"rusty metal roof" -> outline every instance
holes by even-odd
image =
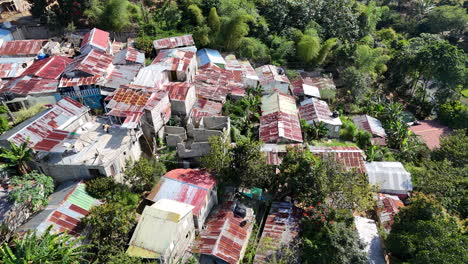
[[[202,117],[207,116],[219,116],[222,110],[222,106],[223,106],[221,103],[203,99],[198,99],[193,108],[190,115],[197,123]]]
[[[72,59],[66,57],[60,56],[53,56],[48,58],[37,61],[25,71],[22,75],[31,75],[51,79],[58,79],[65,69],[72,61]]]
[[[192,35],[182,35],[184,36],[179,36],[155,40],[153,41],[153,45],[156,50],[166,49],[173,48],[196,45],[195,44]]]
[[[11,80],[2,90],[2,92],[9,92],[15,94],[26,96],[26,95],[46,93],[51,93],[56,92],[58,85],[58,80],[52,79],[46,79],[38,77],[27,76],[23,76],[16,79]]]
[[[235,71],[223,69],[218,67],[214,65],[209,65],[200,69],[195,77],[194,83],[196,88],[197,96],[210,100],[221,102],[225,102],[227,95],[231,94],[239,96],[245,96],[245,89],[242,78],[242,73],[239,71]]]
[[[308,98],[300,103],[299,110],[300,118],[305,120],[309,124],[313,124],[313,122],[322,122],[333,125],[343,125],[339,117],[333,117],[330,109],[328,105],[325,101],[314,98]]]
[[[0,56],[35,56],[41,52],[42,48],[47,41],[48,40],[16,40],[12,41],[5,42],[0,48]]]
[[[94,76],[88,77],[83,77],[67,78],[63,77],[61,78],[59,83],[59,87],[66,87],[79,86],[96,84],[102,81],[103,80],[102,76],[98,75]]]
[[[388,233],[391,229],[392,224],[393,225],[395,216],[399,211],[401,207],[405,207],[403,203],[398,196],[380,193],[378,193],[377,210],[377,214],[380,222],[384,228]]]
[[[116,89],[121,87],[122,86],[129,85],[135,78],[142,66],[143,65],[136,64],[133,64],[129,65],[116,65],[110,75],[108,75],[106,79],[102,79],[98,84],[102,86]]]
[[[39,151],[54,152],[54,148],[60,144],[62,140],[66,139],[71,131],[65,131],[67,126],[79,118],[83,114],[90,110],[86,107],[70,98],[66,97],[58,102],[50,109],[36,119],[31,121],[27,120],[28,124],[8,137],[8,140],[18,145],[29,139],[29,147]]]
[[[145,54],[130,46],[125,49],[121,50],[116,53],[114,58],[113,63],[117,65],[132,64],[132,63],[141,64],[145,64]]]
[[[164,90],[168,91],[170,100],[174,100],[185,101],[188,93],[191,88],[193,87],[193,83],[183,82],[169,82],[164,86]]]
[[[106,51],[108,47],[110,39],[109,40],[110,33],[96,28],[93,28],[92,30],[83,36],[83,40],[80,47],[81,48],[88,44],[98,48],[104,51]]]
[[[315,86],[313,81],[312,79],[308,77],[304,78],[300,77],[292,82],[292,86],[293,94],[297,96],[301,95],[312,96],[318,98],[320,98],[320,89],[316,86]]]
[[[206,228],[201,231],[198,246],[199,253],[206,255],[210,255],[225,261],[230,264],[236,264],[242,259],[244,251],[249,241],[251,231],[255,221],[253,211],[253,210],[247,207],[246,218],[235,217],[233,211],[234,203],[231,201],[224,203],[213,210],[206,223]],[[240,224],[245,220],[245,225]]]
[[[33,62],[33,59],[28,58],[26,59],[30,59],[29,61],[19,62],[0,63],[0,78],[13,78],[21,76]]]
[[[170,49],[166,50],[163,50],[158,53],[157,57],[153,60],[151,64],[157,64],[163,66],[167,70],[171,71],[186,72],[188,69],[190,64],[196,59],[195,52],[181,49]]]
[[[273,81],[276,81],[289,84],[290,82],[288,78],[285,74],[279,74],[279,69],[277,66],[271,65],[264,65],[264,66],[257,68],[256,71],[259,78],[260,84],[261,85],[265,85]]]
[[[363,115],[359,116],[353,117],[353,121],[357,126],[359,128],[369,132],[370,133],[375,136],[383,137],[384,138],[386,137],[386,133],[380,121],[377,119],[367,115]]]
[[[113,62],[113,56],[109,55],[104,52],[92,49],[88,54],[84,54],[77,57],[68,65],[64,71],[65,74],[76,71],[81,71],[94,76],[98,75],[105,76],[111,72],[113,67],[112,60]]]
[[[194,206],[193,210],[193,214],[197,216],[200,215],[201,210],[209,198],[210,196],[210,191],[215,187],[215,181],[211,174],[205,170],[191,169],[176,169],[170,171],[163,176],[159,183],[155,185],[151,192],[146,199],[156,202],[161,199],[169,199],[189,204]]]
[[[312,153],[322,156],[330,155],[338,162],[342,165],[345,170],[349,171],[354,170],[359,173],[366,173],[366,169],[364,161],[364,152],[357,147],[346,147],[338,146],[326,147],[310,146],[309,149]]]

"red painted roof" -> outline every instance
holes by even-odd
[[[74,71],[82,71],[94,76],[98,75],[105,76],[110,73],[113,66],[112,64],[113,58],[112,56],[107,54],[104,52],[95,50],[91,50],[88,54],[84,54],[77,57],[68,65],[64,71],[66,73]]]
[[[195,119],[196,122],[205,116],[219,116],[222,110],[222,106],[223,106],[221,103],[203,99],[198,99],[191,112],[191,117]]]
[[[80,48],[82,48],[86,45],[89,44],[93,46],[97,47],[103,50],[104,51],[107,49],[109,41],[109,32],[104,31],[96,28],[93,28],[92,30],[83,36],[83,40],[81,44]]]
[[[181,36],[166,38],[155,40],[153,41],[153,45],[156,50],[181,47],[187,46],[191,46],[195,44],[192,35],[184,35],[182,36]]]
[[[366,173],[364,162],[364,154],[362,150],[357,147],[343,147],[339,146],[327,147],[320,147],[312,146],[308,149],[313,153],[322,156],[330,154],[343,166],[345,170],[355,170],[359,173]]]
[[[170,82],[165,85],[164,88],[169,93],[169,97],[172,101],[173,100],[185,101],[187,96],[188,92],[193,86],[191,83],[185,82]]]
[[[193,169],[175,169],[166,173],[164,176],[165,177],[169,178],[197,186],[208,190],[212,189],[216,183],[215,179],[213,177],[209,172],[205,170]]]
[[[247,215],[245,219],[235,217],[232,209],[233,205],[233,202],[226,202],[214,210],[210,215],[206,223],[206,229],[203,229],[200,234],[199,247],[199,253],[207,255],[211,255],[232,264],[236,264],[242,257],[242,250],[248,243],[254,219],[253,215]],[[246,220],[245,225],[241,226],[242,220]]]
[[[16,144],[20,144],[29,139],[29,147],[39,151],[51,151],[56,146],[60,144],[62,140],[66,138],[71,131],[64,131],[67,125],[72,121],[80,117],[81,115],[89,110],[88,108],[70,98],[66,97],[58,102],[49,111],[32,122],[11,136],[11,137],[7,139]]]
[[[98,75],[95,76],[87,77],[68,78],[62,77],[60,80],[59,87],[66,87],[79,86],[95,84],[101,81],[102,80],[102,76]]]
[[[54,56],[37,61],[26,70],[22,75],[31,75],[51,79],[58,79],[67,66],[72,62],[72,59],[66,57],[60,56]]]
[[[315,121],[332,122],[334,118],[332,117],[332,113],[328,105],[325,101],[314,98],[310,98],[302,102],[299,108],[300,116],[303,120],[304,119],[309,122]]]
[[[9,82],[2,90],[2,92],[9,92],[20,95],[24,95],[45,93],[49,93],[56,92],[58,85],[58,80],[50,79],[44,79],[39,77],[23,76]]]
[[[43,46],[47,40],[15,40],[13,41],[4,42],[4,43],[0,49],[0,56],[4,55],[17,56],[22,56],[29,55],[36,56],[41,50]]]
[[[430,149],[434,149],[440,147],[440,137],[447,135],[453,131],[449,127],[442,125],[438,122],[434,120],[427,120],[425,121],[419,121],[420,125],[414,125],[409,128],[412,132],[421,137],[421,138],[426,144]]]
[[[300,123],[297,115],[290,114],[283,112],[280,111],[272,113],[266,115],[262,115],[260,122],[260,141],[274,143],[288,141],[303,142]]]

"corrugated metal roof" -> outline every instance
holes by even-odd
[[[253,68],[248,60],[237,60],[235,56],[233,55],[229,55],[225,57],[226,64],[225,68],[228,70],[239,71],[241,71],[244,79],[249,79],[257,81],[259,81],[259,78],[254,68]]]
[[[296,95],[303,95],[310,96],[318,98],[320,98],[320,91],[318,87],[314,85],[314,84],[311,78],[307,77],[308,78],[304,78],[300,77],[300,78],[292,82],[293,94]]]
[[[80,47],[81,48],[88,44],[98,48],[104,51],[108,48],[109,40],[109,36],[110,36],[109,32],[104,31],[96,28],[93,28],[92,30],[83,36],[83,40]]]
[[[38,77],[23,76],[9,82],[2,90],[4,92],[9,92],[15,94],[22,95],[26,96],[26,95],[46,93],[52,93],[57,91],[58,84],[58,80],[52,79],[46,79]]]
[[[227,63],[226,62],[219,52],[219,51],[211,49],[206,49],[206,48],[197,51],[197,56],[198,64],[200,67],[204,66],[208,64],[224,65]]]
[[[129,85],[135,78],[142,66],[143,65],[134,64],[132,65],[116,65],[111,74],[107,76],[107,78],[106,79],[102,79],[98,84],[102,86],[117,89],[121,87],[122,86]]]
[[[25,63],[1,63],[0,66],[0,78],[12,78],[21,76],[24,71],[26,70],[29,65]],[[33,62],[31,61],[30,65]]]
[[[194,87],[192,83],[184,82],[169,82],[164,86],[164,90],[168,91],[169,95],[169,98],[172,100],[185,101],[188,93],[191,88]]]
[[[67,78],[63,77],[61,78],[59,83],[59,87],[68,87],[79,86],[96,84],[102,81],[103,77],[99,75],[95,75],[97,76],[87,77],[83,77]]]
[[[359,173],[366,173],[366,168],[364,164],[364,154],[362,150],[357,147],[340,147],[342,146],[324,147],[310,146],[309,149],[312,153],[317,154],[322,156],[330,154],[334,157],[334,159],[338,162],[343,166],[345,170],[354,170]]]
[[[166,70],[170,71],[187,72],[190,64],[196,59],[195,52],[181,49],[169,49],[167,50],[163,50],[158,53],[157,57],[153,60],[151,64],[157,64],[161,66]]]
[[[117,52],[114,58],[113,63],[117,65],[131,64],[133,63],[140,64],[144,64],[145,62],[145,54],[132,47],[127,47],[127,48]]]
[[[440,137],[448,135],[453,131],[449,127],[445,126],[434,120],[425,120],[423,121],[419,121],[419,125],[414,125],[409,128],[412,132],[421,137],[421,138],[426,144],[430,149],[434,149],[440,147]]]
[[[28,221],[25,225],[20,228],[21,233],[30,230],[36,230],[40,235],[51,225],[53,226],[52,231],[53,233],[66,232],[74,236],[78,236],[78,226],[82,218],[86,216],[89,211],[92,207],[100,205],[100,201],[88,195],[85,189],[85,184],[81,182],[76,183],[66,183],[58,188],[58,191],[51,195],[50,201],[46,209]]]
[[[383,137],[384,138],[386,137],[386,133],[380,121],[377,119],[367,115],[363,115],[359,116],[353,117],[353,121],[357,126],[359,128],[369,132],[370,133],[375,136]]]
[[[18,145],[29,139],[29,147],[39,151],[54,152],[54,148],[62,142],[68,135],[70,131],[64,131],[63,129],[78,118],[83,114],[89,111],[89,109],[81,104],[67,97],[58,102],[48,111],[9,137],[8,140]]]
[[[193,210],[193,206],[175,201],[166,199],[161,199],[151,206],[146,206],[140,218],[137,226],[131,238],[127,252],[128,255],[137,257],[148,258],[158,258],[168,251],[173,251],[173,242],[179,238],[176,235],[179,229],[180,221],[184,219],[184,221],[192,217],[191,211]],[[185,222],[182,225],[189,223]]]
[[[253,263],[269,263],[268,261],[270,256],[274,255],[284,247],[288,247],[292,243],[298,238],[299,232],[299,219],[295,213],[294,215],[294,207],[291,203],[283,202],[273,202],[269,214],[265,220],[265,224]]]
[[[98,75],[105,76],[111,72],[113,68],[113,63],[112,65],[113,57],[104,52],[95,50],[91,50],[88,54],[84,54],[77,57],[68,65],[64,71],[65,74],[76,71],[81,71],[89,74],[94,76]]]
[[[398,162],[369,162],[365,164],[370,184],[374,185],[378,185],[381,192],[388,193],[404,194],[408,192],[413,190],[411,178],[411,174],[407,171],[405,169],[402,163]]]
[[[287,76],[283,73],[284,74],[279,74],[279,69],[277,66],[271,65],[265,65],[256,69],[256,71],[260,81],[260,85],[265,85],[273,81],[276,81],[289,84],[290,82]]]
[[[392,224],[393,225],[395,216],[399,211],[401,207],[405,207],[403,203],[398,196],[380,193],[378,193],[377,212],[378,217],[381,224],[388,233],[391,229]]]
[[[15,40],[13,41],[4,42],[0,49],[0,56],[35,56],[41,52],[42,48],[47,41],[48,40]]]
[[[332,113],[328,105],[325,101],[314,98],[308,98],[300,103],[299,110],[300,118],[305,120],[309,124],[313,124],[313,122],[322,122],[333,125],[343,125],[339,117],[333,118]]]
[[[190,115],[195,121],[196,122],[198,122],[202,117],[207,116],[219,116],[222,110],[222,104],[217,102],[212,101],[203,99],[198,99],[193,108]]]
[[[192,35],[182,35],[184,36],[179,36],[155,40],[153,41],[153,45],[156,50],[164,49],[181,47],[195,45]]]
[[[152,190],[146,199],[155,202],[162,199],[169,199],[188,204],[194,206],[193,211],[194,215],[199,216],[201,210],[209,198],[210,196],[210,192],[213,188],[215,184],[213,177],[206,170],[184,169],[178,169],[168,172]]]
[[[199,70],[196,76],[194,81],[196,89],[197,96],[203,98],[219,102],[225,102],[227,95],[231,94],[239,96],[245,96],[245,87],[242,81],[242,77],[241,72],[237,71],[226,70],[210,64],[206,66]]]
[[[31,75],[51,79],[58,79],[65,69],[72,61],[72,59],[66,57],[60,56],[54,56],[37,61],[25,71],[22,75]]]
[[[161,65],[157,64],[153,64],[148,66],[141,68],[132,84],[134,85],[146,87],[153,88],[161,89],[164,84],[168,81],[168,76],[166,72],[165,74],[165,67]]]
[[[216,257],[231,264],[236,264],[243,258],[243,249],[247,246],[255,219],[253,211],[251,208],[247,208],[245,218],[235,217],[233,211],[233,202],[225,202],[214,210],[210,215],[206,223],[206,228],[201,231],[200,235],[200,239],[198,243],[199,253]],[[240,224],[245,220],[245,225]]]

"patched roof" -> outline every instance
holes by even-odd
[[[94,76],[98,75],[103,76],[107,75],[111,70],[113,66],[112,64],[113,58],[112,56],[107,54],[104,52],[95,50],[91,50],[88,54],[81,55],[77,57],[68,65],[64,71],[64,73],[67,73],[75,71],[82,71]]]
[[[15,40],[13,41],[8,41],[3,43],[3,44],[0,48],[0,56],[35,56],[40,53],[41,50],[43,46],[47,40]]]
[[[31,57],[21,57],[17,58],[0,58],[0,78],[12,78],[21,76],[33,63],[35,58]]]
[[[218,67],[214,65],[207,65],[199,70],[196,76],[194,81],[196,89],[197,95],[199,97],[219,102],[225,102],[227,95],[230,94],[238,96],[245,96],[245,88],[242,80],[242,76],[241,72],[237,71],[226,70]]]
[[[188,70],[189,66],[192,62],[192,61],[196,59],[195,52],[181,49],[170,49],[166,50],[163,50],[158,53],[157,57],[153,60],[151,64],[157,64],[162,66],[165,70],[172,71],[185,72]]]
[[[392,225],[393,225],[395,216],[399,211],[401,207],[405,207],[403,203],[398,196],[380,193],[378,193],[377,212],[378,217],[381,224],[382,224],[386,231],[390,231]]]
[[[273,81],[284,82],[282,83],[287,83],[289,84],[290,82],[288,78],[284,73],[280,75],[279,71],[281,71],[277,66],[271,65],[264,65],[264,66],[257,68],[256,71],[260,81],[260,85],[264,85],[269,83]]]
[[[193,210],[193,214],[197,216],[200,214],[201,210],[210,196],[210,192],[215,185],[215,181],[211,174],[205,170],[191,169],[176,169],[170,171],[163,176],[161,180],[153,189],[146,199],[156,202],[161,199],[169,199],[192,205],[194,206]]]
[[[313,124],[313,122],[322,122],[333,125],[343,125],[339,117],[334,118],[330,109],[328,105],[325,101],[314,98],[308,98],[300,103],[299,110],[300,118],[305,120],[309,124]]]
[[[80,47],[81,48],[88,44],[94,46],[103,50],[104,51],[108,48],[109,40],[109,36],[110,36],[109,32],[104,31],[96,28],[93,28],[92,30],[83,36],[83,40]]]
[[[51,93],[56,92],[58,85],[58,80],[52,79],[45,79],[38,77],[27,76],[23,76],[16,79],[10,81],[2,90],[2,92],[9,92],[15,94],[26,96],[26,95],[46,93]]]
[[[72,61],[72,59],[66,57],[60,56],[53,56],[48,58],[37,61],[30,66],[22,75],[31,75],[51,79],[58,79],[65,69]]]
[[[200,254],[211,255],[225,261],[230,264],[236,264],[243,258],[243,249],[247,246],[251,233],[254,222],[254,217],[253,210],[247,207],[245,219],[234,216],[233,209],[234,205],[233,202],[225,202],[212,211],[206,223],[206,228],[201,231],[198,245]],[[243,226],[241,223],[245,221]]]
[[[87,194],[84,183],[68,182],[58,187],[58,191],[51,195],[48,205],[45,210],[36,215],[19,229],[20,232],[25,232],[28,230],[37,230],[39,235],[41,234],[51,225],[53,226],[52,233],[67,232],[74,236],[78,236],[79,234],[78,226],[82,218],[86,216],[91,208],[95,206],[99,206],[101,202]]]
[[[132,64],[134,65],[116,65],[110,75],[108,75],[106,79],[102,79],[98,84],[102,86],[116,89],[121,87],[122,86],[129,85],[135,78],[142,66],[143,65],[136,64]]]
[[[235,71],[241,71],[242,75],[244,79],[249,79],[257,81],[259,81],[259,78],[255,70],[252,66],[248,60],[237,60],[235,56],[233,55],[229,55],[225,57],[226,63],[225,69]]]
[[[384,137],[382,138],[386,137],[386,134],[384,129],[382,126],[381,122],[377,119],[367,115],[363,115],[359,116],[353,117],[353,121],[358,127],[359,128],[369,132],[370,133],[375,136]]]
[[[196,122],[205,116],[219,116],[222,110],[222,104],[217,102],[212,101],[203,99],[198,99],[193,108],[191,112],[191,117],[194,118]]]
[[[411,175],[408,171],[406,171],[402,163],[398,162],[369,162],[365,164],[370,184],[374,185],[378,185],[381,192],[388,193],[404,194],[409,191],[413,190]]]
[[[50,109],[43,114],[32,121],[28,120],[24,122],[29,122],[18,131],[15,132],[6,139],[18,145],[24,142],[29,138],[29,147],[39,151],[54,152],[54,147],[58,146],[62,141],[68,137],[69,131],[64,130],[66,127],[77,119],[83,114],[89,111],[89,109],[81,104],[68,97],[67,97],[57,102],[51,109]]]
[[[451,133],[453,131],[449,127],[445,126],[434,120],[426,120],[424,121],[418,121],[419,123],[418,125],[414,125],[409,128],[412,132],[421,137],[421,138],[426,144],[430,149],[434,149],[440,147],[440,138]]]
[[[182,36],[181,36],[166,38],[155,40],[153,41],[153,45],[156,50],[164,49],[181,47],[195,45],[192,35],[184,35]]]
[[[332,155],[336,161],[337,161],[343,166],[346,171],[354,170],[359,173],[366,173],[366,167],[364,164],[364,154],[362,150],[357,147],[343,147],[339,146],[325,147],[310,146],[309,149],[312,153],[317,154],[321,156],[328,155]]]
[[[141,68],[137,75],[132,83],[134,85],[152,88],[162,89],[162,87],[168,80],[168,74],[164,71],[166,71],[165,66],[157,64],[153,64],[148,66]]]
[[[293,94],[296,95],[304,95],[319,98],[321,97],[319,88],[315,86],[311,78],[308,77],[304,78],[300,77],[299,79],[295,80],[292,82],[292,86]]]
[[[266,219],[265,224],[253,263],[268,263],[269,257],[273,255],[277,252],[295,242],[295,240],[299,235],[299,219],[294,212],[294,207],[291,203],[285,202],[273,202],[269,214]]]
[[[174,100],[185,101],[188,93],[189,91],[193,86],[193,84],[186,82],[169,82],[171,83],[167,83],[164,87],[164,90],[168,91],[170,100]]]
[[[267,164],[274,165],[280,165],[282,162],[284,156],[286,155],[288,148],[302,147],[302,144],[270,144],[266,143],[268,144],[263,144],[261,147],[261,151],[265,153],[267,157]]]
[[[127,47],[127,48],[117,52],[114,58],[113,63],[117,65],[122,64],[127,64],[131,63],[144,64],[145,62],[145,54],[132,47]]]
[[[102,76],[98,75],[94,76],[88,77],[83,77],[67,78],[63,77],[61,78],[59,83],[59,87],[67,87],[78,86],[89,85],[98,83],[103,80]]]

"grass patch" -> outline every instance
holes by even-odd
[[[20,123],[32,117],[42,111],[46,109],[46,107],[42,104],[37,104],[33,106],[26,109],[22,109],[19,111],[13,114],[15,118],[15,125]]]
[[[333,140],[313,140],[309,143],[313,146],[330,147],[335,146],[352,147],[356,147],[358,146],[354,143],[349,141],[345,141],[332,139]]]

